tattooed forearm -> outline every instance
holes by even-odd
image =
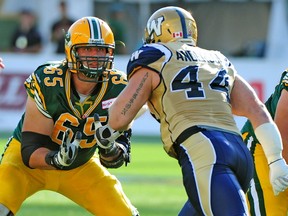
[[[147,72],[142,79],[141,82],[133,95],[125,106],[123,110],[121,112],[122,115],[126,115],[127,112],[131,107],[134,101],[139,95],[140,90],[142,89],[144,84],[148,77],[148,72]]]

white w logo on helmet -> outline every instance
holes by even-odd
[[[148,23],[147,27],[148,31],[149,31],[149,35],[151,35],[151,39],[153,39],[154,35],[153,37],[153,34],[150,34],[154,32],[157,36],[160,36],[162,33],[161,29],[161,25],[164,20],[164,17],[162,16],[160,17],[159,17],[155,20],[153,20],[149,23]],[[149,26],[148,26],[149,24],[151,25]]]

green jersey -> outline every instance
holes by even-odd
[[[89,160],[94,154],[97,147],[94,137],[95,131],[93,117],[95,113],[99,114],[101,122],[107,122],[108,118],[108,108],[127,84],[127,78],[125,73],[112,69],[110,78],[108,82],[99,82],[91,95],[87,97],[84,101],[80,100],[80,97],[71,81],[71,73],[68,69],[66,61],[60,62],[52,62],[40,66],[29,76],[25,82],[25,86],[27,93],[35,102],[40,112],[48,118],[54,119],[54,128],[51,137],[51,145],[46,147],[52,150],[59,150],[59,145],[61,145],[64,132],[69,128],[72,129],[73,133],[71,137],[78,131],[82,131],[82,139],[80,143],[80,147],[76,160],[66,169],[71,169],[80,166]],[[13,134],[14,137],[21,142],[21,133],[23,121],[25,113],[24,113]]]
[[[288,70],[287,70],[282,73],[280,81],[276,86],[274,92],[268,99],[265,103],[266,106],[272,118],[274,119],[275,114],[277,106],[282,90],[285,89],[287,92],[288,90]],[[254,143],[259,143],[254,133],[254,131],[250,121],[248,120],[247,120],[243,127],[241,131],[244,135],[244,139],[246,143],[250,136],[253,136]],[[248,147],[253,151],[253,150],[255,146]],[[247,133],[247,137],[246,135]]]

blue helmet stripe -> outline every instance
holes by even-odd
[[[181,12],[182,11],[180,11],[176,9],[176,11],[178,14],[179,15],[182,28],[183,32],[183,38],[188,38],[186,25],[185,18]]]

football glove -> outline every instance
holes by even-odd
[[[103,149],[109,149],[114,146],[114,142],[122,133],[123,132],[116,131],[111,128],[107,125],[102,126],[99,115],[96,112],[94,115],[95,133],[95,138],[99,147]]]
[[[64,134],[60,147],[59,151],[52,151],[46,155],[46,163],[53,166],[58,169],[63,169],[63,167],[66,167],[72,164],[76,157],[78,153],[79,144],[82,137],[82,133],[78,131],[76,132],[74,141],[71,144],[71,140],[69,137],[70,132],[71,134],[71,129],[68,129]]]
[[[107,125],[103,126],[100,122],[99,115],[95,113],[94,117],[95,129],[96,130],[95,134],[95,138],[98,146],[100,159],[101,164],[107,168],[117,168],[123,165],[124,161],[126,166],[130,161],[130,145],[131,129],[127,130],[129,131],[119,132],[114,130]]]
[[[274,195],[277,195],[287,189],[288,185],[288,167],[284,159],[282,158],[280,158],[269,164],[270,171],[269,176],[270,174],[270,181],[273,189]]]
[[[115,143],[115,144],[109,151],[99,148],[99,158],[102,165],[107,168],[118,168],[122,166],[125,162],[125,165],[126,167],[129,162],[130,164],[130,144],[123,144],[116,142]],[[106,159],[109,157],[113,157],[113,159]]]

